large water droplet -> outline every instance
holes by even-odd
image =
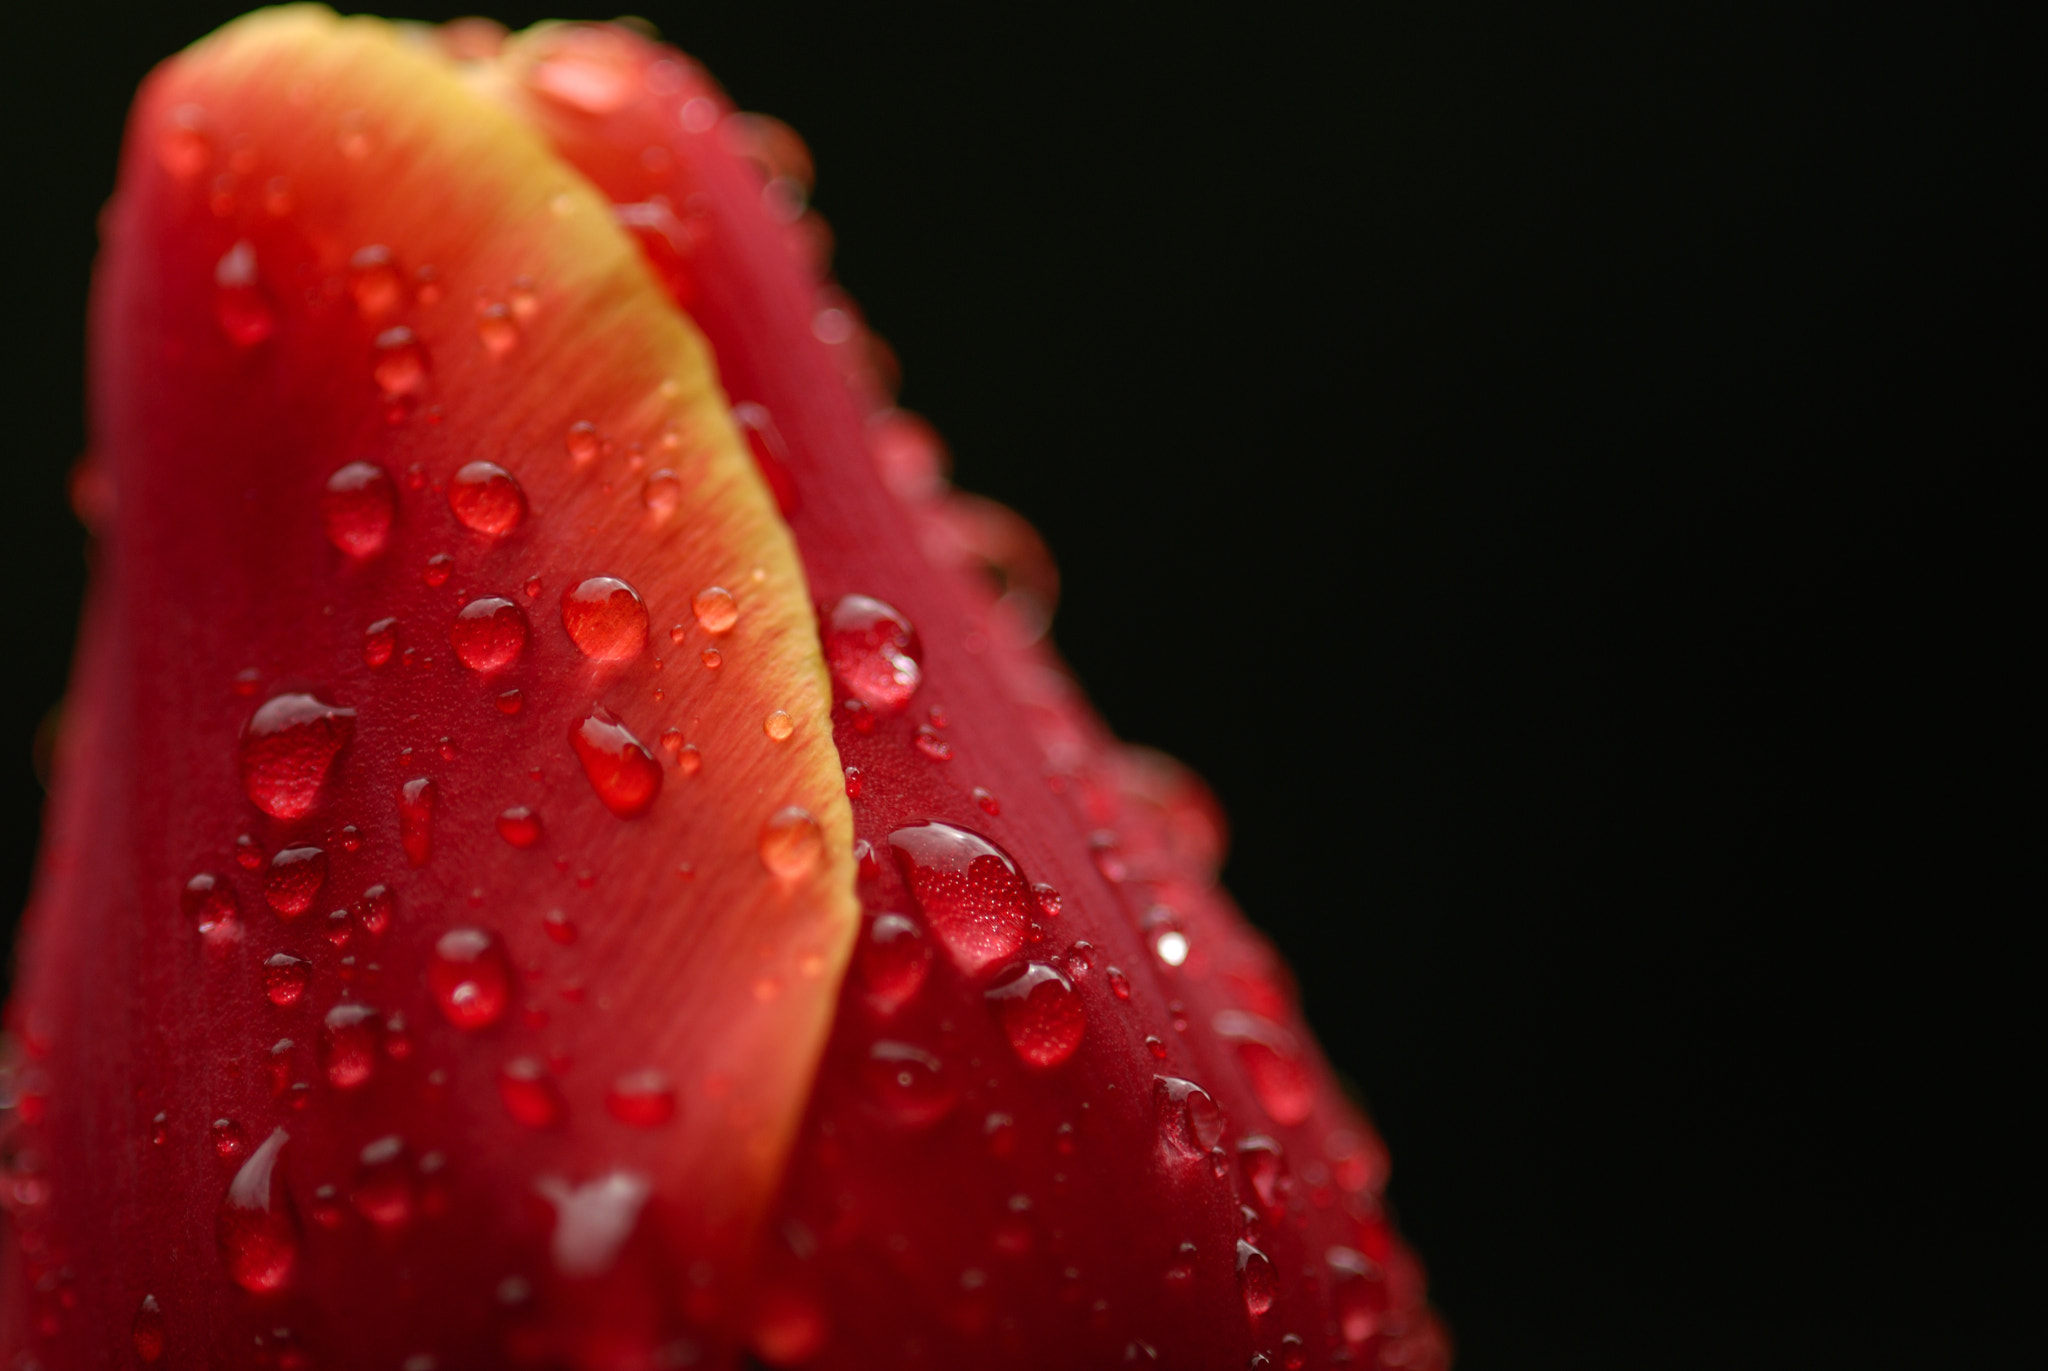
[[[330,1083],[340,1089],[355,1089],[367,1084],[375,1072],[383,1028],[375,1010],[364,1004],[344,1003],[331,1008],[323,1021],[321,1044],[322,1069]]]
[[[825,654],[832,676],[844,693],[874,709],[890,712],[903,710],[917,690],[922,678],[918,638],[908,619],[888,604],[866,596],[850,595],[840,599],[830,612],[823,633]]]
[[[486,461],[472,461],[460,468],[448,486],[448,500],[451,510],[462,524],[473,531],[494,538],[506,536],[522,523],[528,512],[527,498],[516,479],[500,465]]]
[[[280,917],[290,921],[311,908],[326,879],[328,860],[325,851],[316,846],[302,845],[281,849],[271,858],[265,884],[265,900]]]
[[[275,317],[258,283],[255,252],[252,243],[242,240],[235,243],[216,265],[214,307],[217,322],[230,339],[239,347],[250,347],[267,339],[275,329]]]
[[[1271,1261],[1257,1248],[1241,1238],[1236,1245],[1236,1272],[1247,1311],[1254,1318],[1262,1316],[1270,1310],[1277,1296],[1277,1278]]]
[[[677,1092],[673,1081],[663,1072],[651,1068],[625,1073],[614,1080],[606,1095],[606,1109],[616,1119],[631,1126],[645,1128],[657,1127],[669,1123],[676,1115]]]
[[[496,937],[487,932],[469,927],[449,930],[437,940],[429,970],[429,985],[444,1016],[459,1029],[472,1030],[488,1027],[500,1020],[509,1002],[512,979],[508,960]]]
[[[406,1147],[402,1139],[395,1135],[386,1135],[364,1146],[359,1155],[358,1166],[350,1192],[351,1203],[363,1217],[381,1230],[392,1233],[411,1223],[417,1204],[416,1187]]]
[[[1022,946],[1027,926],[1028,886],[1010,857],[982,836],[946,823],[934,822],[893,831],[887,838],[902,873],[929,926],[961,969],[972,976],[1013,955]]]
[[[235,1283],[251,1293],[268,1294],[286,1286],[296,1261],[300,1240],[299,1226],[287,1193],[279,1161],[289,1135],[280,1127],[243,1163],[230,1184],[216,1216],[216,1242],[226,1272]]]
[[[936,1123],[952,1110],[959,1094],[938,1056],[909,1044],[886,1040],[875,1043],[862,1064],[862,1078],[870,1100],[887,1119],[907,1127],[924,1127]]]
[[[516,603],[501,597],[492,596],[473,600],[462,609],[450,628],[450,644],[464,665],[477,672],[493,672],[509,667],[518,659],[527,642],[528,626],[525,614]]]
[[[165,1346],[165,1331],[164,1320],[159,1303],[153,1295],[145,1295],[131,1323],[131,1341],[138,1360],[146,1365],[156,1363],[162,1356]]]
[[[285,953],[277,953],[264,963],[264,983],[266,996],[273,1004],[284,1007],[295,1004],[301,999],[309,981],[310,963]]]
[[[648,635],[648,615],[639,594],[624,581],[607,575],[587,578],[564,594],[562,602],[562,621],[572,641],[588,659],[603,662],[623,662],[638,658],[645,649]]]
[[[431,858],[433,847],[433,822],[438,797],[437,788],[432,778],[420,777],[408,780],[401,785],[398,796],[401,844],[410,866],[417,868],[424,867]]]
[[[329,477],[319,501],[324,534],[337,549],[352,557],[365,558],[377,553],[385,545],[396,511],[396,488],[383,469],[369,462],[357,461],[341,467]]]
[[[540,1129],[551,1128],[561,1121],[565,1112],[565,1105],[557,1085],[542,1063],[533,1057],[519,1057],[508,1062],[500,1069],[499,1084],[501,1101],[511,1117],[526,1127]]]
[[[823,835],[814,817],[805,809],[795,806],[786,806],[776,810],[763,825],[758,842],[758,851],[763,864],[773,875],[785,880],[799,879],[816,869],[824,855]]]
[[[700,626],[709,634],[720,635],[730,632],[736,624],[739,616],[736,600],[730,591],[714,585],[697,592],[692,601],[693,613]]]
[[[570,742],[592,787],[605,806],[621,818],[632,818],[644,812],[652,805],[661,788],[661,769],[650,750],[621,722],[600,706],[596,708],[570,731]]]
[[[901,914],[883,912],[868,923],[857,952],[856,967],[868,1003],[882,1016],[893,1015],[914,997],[925,982],[931,959],[931,948],[916,922]]]
[[[1292,1127],[1308,1118],[1315,1105],[1315,1084],[1293,1033],[1262,1017],[1235,1009],[1217,1012],[1212,1022],[1218,1036],[1234,1044],[1262,1107],[1278,1123]]]
[[[996,1009],[1008,1040],[1021,1061],[1032,1067],[1051,1068],[1066,1062],[1078,1048],[1085,1032],[1085,1016],[1081,1001],[1066,974],[1043,962],[1028,962],[1004,972],[985,994]]]
[[[209,873],[201,873],[189,879],[179,899],[183,914],[199,933],[210,938],[225,938],[233,933],[239,905],[228,881]]]
[[[242,732],[239,748],[240,773],[246,795],[263,811],[279,819],[300,819],[313,809],[342,749],[354,738],[355,710],[330,705],[309,694],[292,693],[276,696],[259,708]]]
[[[1162,1144],[1170,1153],[1185,1159],[1205,1159],[1222,1137],[1224,1120],[1220,1110],[1205,1090],[1189,1081],[1170,1077],[1154,1076],[1154,1098]]]

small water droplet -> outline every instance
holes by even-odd
[[[310,963],[284,953],[278,953],[267,959],[264,965],[264,985],[267,998],[275,1005],[283,1007],[295,1004],[301,999],[309,981]]]
[[[1046,1070],[1070,1060],[1085,1035],[1085,1016],[1081,1001],[1066,974],[1044,962],[1029,962],[1003,973],[986,992],[986,998],[996,1008],[1006,1035],[1018,1058],[1028,1065]]]
[[[543,1064],[534,1057],[519,1057],[507,1062],[499,1073],[500,1101],[514,1120],[529,1128],[544,1129],[555,1126],[563,1118],[565,1107],[559,1089]]]
[[[412,1222],[417,1205],[417,1194],[409,1157],[403,1140],[395,1135],[386,1135],[364,1146],[359,1153],[357,1168],[350,1191],[350,1201],[361,1216],[382,1231],[395,1232]]]
[[[296,1262],[300,1240],[299,1226],[283,1182],[280,1158],[289,1135],[280,1127],[243,1163],[230,1184],[216,1216],[216,1241],[226,1272],[235,1283],[253,1294],[268,1294],[286,1286]]]
[[[562,620],[571,639],[587,659],[603,662],[625,662],[639,657],[645,649],[648,635],[648,615],[639,594],[623,580],[608,576],[588,577],[563,595]]]
[[[528,626],[525,614],[515,602],[491,595],[473,600],[463,607],[450,628],[450,642],[459,660],[470,669],[480,672],[491,672],[506,669],[518,659],[527,642]]]
[[[913,742],[918,751],[931,760],[938,762],[949,762],[953,755],[952,744],[930,726],[921,726],[914,735]]]
[[[145,1295],[131,1323],[131,1340],[137,1359],[145,1365],[156,1363],[161,1357],[165,1348],[165,1325],[160,1306],[154,1295]]]
[[[585,464],[598,456],[601,448],[601,440],[594,425],[588,421],[578,421],[570,426],[566,433],[565,446],[569,456],[578,465]]]
[[[699,654],[702,665],[708,670],[716,671],[722,666],[723,660],[722,654],[718,649],[707,647]]]
[[[1058,918],[1062,909],[1062,898],[1060,892],[1049,884],[1040,882],[1032,885],[1032,893],[1042,916],[1049,918]]]
[[[1115,997],[1121,1001],[1129,1001],[1131,994],[1131,986],[1127,975],[1114,965],[1106,969],[1106,978]]]
[[[1155,1035],[1147,1035],[1143,1042],[1146,1048],[1155,1059],[1164,1060],[1169,1053],[1164,1041]]]
[[[998,816],[1001,812],[1000,803],[992,793],[982,787],[975,787],[971,793],[978,806],[986,813],[992,816]]]
[[[359,314],[365,321],[378,322],[396,313],[404,303],[404,278],[387,247],[371,244],[358,250],[350,259],[347,281],[349,292]]]
[[[676,1114],[677,1094],[674,1084],[666,1074],[654,1069],[644,1069],[624,1073],[613,1082],[606,1095],[606,1109],[616,1119],[631,1126],[643,1128],[659,1127],[672,1121]]]
[[[428,373],[428,356],[426,350],[409,327],[400,325],[385,329],[377,335],[373,347],[372,377],[386,403],[399,403],[416,397],[425,390]]]
[[[500,693],[494,701],[496,707],[501,714],[508,716],[518,715],[523,707],[523,694],[519,689],[513,688]]]
[[[396,513],[396,492],[394,484],[381,466],[358,460],[341,467],[328,478],[320,498],[320,512],[326,537],[341,553],[364,559],[383,549]]]
[[[235,841],[235,857],[237,864],[247,871],[253,872],[262,868],[267,863],[267,856],[258,842],[249,834],[241,834]]]
[[[265,885],[266,903],[285,920],[294,919],[311,908],[326,879],[328,860],[325,851],[317,846],[303,845],[281,849],[272,857]]]
[[[424,566],[422,573],[423,583],[432,588],[438,588],[446,584],[452,572],[454,559],[449,553],[440,553],[430,556]],[[409,648],[405,657],[409,665],[412,659],[412,652]]]
[[[355,904],[353,912],[357,924],[372,938],[379,938],[390,928],[395,906],[393,895],[385,885],[375,884],[365,889],[362,896]]]
[[[888,841],[901,872],[929,926],[962,970],[973,976],[1014,954],[1022,946],[1027,924],[1028,887],[1009,856],[984,837],[952,825],[936,822],[892,831]]]
[[[862,1065],[862,1077],[870,1098],[885,1117],[900,1125],[912,1128],[933,1125],[951,1111],[959,1096],[938,1056],[906,1043],[885,1040],[874,1043]]]
[[[240,1125],[232,1119],[223,1117],[215,1120],[210,1127],[210,1134],[216,1155],[225,1160],[235,1160],[240,1158],[246,1150],[245,1136]]]
[[[498,940],[488,932],[471,928],[456,928],[445,933],[436,941],[427,977],[440,1010],[452,1025],[465,1030],[482,1029],[499,1021],[509,1003],[512,977],[509,962]]]
[[[513,806],[502,811],[496,821],[497,830],[502,840],[515,847],[523,849],[533,847],[540,839],[542,832],[540,820],[531,809],[524,806]]]
[[[1185,1159],[1203,1159],[1220,1140],[1224,1127],[1223,1115],[1207,1092],[1192,1082],[1172,1077],[1154,1076],[1154,1096],[1162,1144],[1171,1152]]]
[[[259,808],[276,819],[300,819],[313,809],[339,755],[354,736],[355,710],[329,705],[310,694],[292,693],[276,696],[259,708],[241,733],[239,752],[240,770],[246,796]]]
[[[209,938],[225,938],[232,935],[238,913],[238,902],[228,881],[209,873],[201,873],[189,879],[181,895],[181,908],[185,916],[200,934]]]
[[[679,750],[675,759],[678,770],[686,776],[698,774],[702,766],[702,757],[700,749],[695,744],[684,744]]]
[[[882,913],[872,918],[858,947],[856,966],[867,1001],[881,1016],[891,1016],[907,1004],[924,984],[931,959],[930,946],[917,922],[899,913]]]
[[[825,654],[833,678],[843,692],[873,709],[894,713],[905,708],[922,683],[921,650],[915,630],[902,614],[877,598],[851,594],[840,599],[828,615],[823,634]]]
[[[662,468],[650,474],[643,489],[643,502],[650,513],[659,519],[668,519],[680,505],[682,498],[682,482],[672,469]]]
[[[570,731],[570,742],[589,782],[599,799],[619,818],[632,818],[648,810],[658,795],[662,779],[660,767],[650,751],[626,726],[602,707],[597,707]]]
[[[709,634],[720,635],[730,632],[736,624],[739,616],[736,600],[730,591],[715,585],[701,590],[693,598],[692,607],[697,623]]]
[[[157,145],[158,156],[165,169],[180,180],[191,180],[205,170],[212,158],[212,141],[206,130],[206,117],[203,108],[194,104],[183,104],[171,111],[159,134]]]
[[[1277,1278],[1271,1261],[1257,1248],[1247,1241],[1239,1240],[1236,1245],[1236,1271],[1247,1312],[1255,1319],[1270,1311],[1277,1295]]]
[[[1264,1017],[1237,1010],[1223,1010],[1214,1015],[1213,1026],[1218,1036],[1234,1045],[1261,1105],[1275,1122],[1288,1127],[1305,1121],[1315,1108],[1315,1082],[1303,1060],[1300,1046],[1292,1033]]]
[[[1358,1351],[1378,1332],[1388,1306],[1388,1293],[1384,1276],[1377,1264],[1361,1252],[1345,1246],[1332,1246],[1324,1255],[1330,1278],[1330,1302],[1337,1319],[1338,1331],[1351,1350]]]
[[[321,1049],[322,1070],[332,1085],[342,1089],[356,1089],[367,1083],[374,1073],[384,1030],[375,1010],[364,1004],[344,1003],[331,1008],[323,1022]]]
[[[241,347],[251,347],[266,340],[275,329],[275,317],[258,283],[256,260],[253,245],[245,239],[235,243],[216,265],[214,308],[216,320],[232,342]]]
[[[489,461],[471,461],[458,470],[448,486],[448,503],[457,519],[470,530],[494,538],[504,537],[514,531],[526,518],[528,511],[527,499],[517,480],[503,467]]]
[[[479,341],[493,358],[507,356],[519,343],[519,329],[506,303],[491,303],[479,308],[476,327]]]
[[[848,765],[843,770],[845,790],[849,799],[859,798],[863,788],[863,774],[858,766]]]
[[[436,784],[431,778],[419,777],[405,781],[399,789],[398,800],[401,844],[410,866],[414,868],[424,867],[431,858],[433,847],[433,821],[438,797]]]
[[[685,745],[685,736],[679,728],[670,727],[663,731],[659,739],[660,745],[672,758],[678,755]]]
[[[795,725],[789,714],[782,710],[775,710],[766,717],[763,727],[765,734],[772,740],[779,742],[785,741],[793,735]]]
[[[763,865],[774,875],[783,880],[795,880],[810,874],[824,858],[824,839],[817,822],[807,810],[796,806],[786,806],[775,811],[762,826],[758,842],[758,852]]]
[[[1281,1145],[1274,1139],[1261,1134],[1241,1139],[1236,1147],[1241,1172],[1265,1214],[1277,1219],[1285,1211],[1288,1180]]]

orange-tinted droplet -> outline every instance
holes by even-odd
[[[448,502],[457,519],[472,531],[494,538],[510,535],[524,520],[528,512],[527,499],[517,480],[503,467],[489,461],[471,461],[457,471],[448,488]]]
[[[763,865],[778,878],[792,880],[805,876],[817,868],[824,855],[823,835],[815,819],[807,810],[796,806],[786,806],[776,811],[764,824],[760,833],[758,848]]]
[[[378,334],[373,344],[372,377],[386,402],[400,402],[417,396],[425,390],[428,376],[428,356],[425,348],[409,328],[401,325],[386,329]]]
[[[563,595],[562,620],[571,640],[588,659],[603,662],[621,662],[636,659],[645,650],[648,634],[648,615],[639,594],[623,580],[608,576],[596,576],[585,579]]]
[[[596,707],[570,731],[570,742],[594,791],[606,807],[621,818],[635,817],[650,807],[660,791],[661,768],[645,745],[615,717],[601,707]]]
[[[518,346],[519,330],[508,305],[501,302],[486,305],[478,311],[477,332],[480,343],[492,357],[506,356]]]
[[[772,740],[779,742],[786,741],[794,734],[794,723],[789,714],[782,710],[775,710],[768,715],[763,726],[765,734]]]
[[[737,622],[739,615],[736,600],[730,591],[718,586],[710,586],[700,591],[693,597],[692,608],[699,625],[708,633],[720,635],[730,632]]]
[[[381,245],[369,245],[358,250],[350,259],[347,282],[350,295],[360,316],[368,322],[380,322],[396,313],[404,304],[404,284],[403,277],[389,250]]]

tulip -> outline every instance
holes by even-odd
[[[829,235],[805,204],[809,155],[787,128],[738,112],[690,59],[617,26],[396,26],[300,6],[244,18],[159,68],[136,102],[92,298],[92,453],[75,486],[99,551],[8,1029],[2,1352],[22,1366],[449,1368],[1315,1366],[1443,1367],[1448,1345],[1382,1205],[1386,1154],[1307,1034],[1285,969],[1216,885],[1224,825],[1202,783],[1172,761],[1110,738],[1044,641],[1058,576],[1018,515],[952,489],[937,436],[893,402],[894,361],[825,273]]]

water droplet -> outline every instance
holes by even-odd
[[[565,438],[565,446],[569,456],[578,465],[586,464],[600,454],[601,440],[593,424],[588,421],[579,421],[570,425]]]
[[[1120,1001],[1129,1001],[1131,994],[1131,986],[1127,975],[1114,965],[1106,969],[1106,978],[1115,997]]]
[[[1147,1035],[1143,1042],[1146,1048],[1155,1059],[1164,1060],[1169,1053],[1164,1041],[1155,1035]]]
[[[278,953],[267,959],[264,965],[264,985],[267,998],[275,1005],[283,1007],[295,1004],[301,999],[309,981],[310,963],[284,953]]]
[[[839,600],[828,616],[823,632],[824,651],[832,676],[842,692],[873,709],[894,713],[905,708],[922,683],[921,652],[917,636],[909,621],[890,605],[867,596],[849,595]]]
[[[739,615],[735,598],[730,591],[718,586],[712,586],[699,591],[693,598],[692,607],[697,623],[709,634],[720,635],[730,632],[737,622]]]
[[[433,821],[438,797],[436,783],[430,778],[420,777],[407,780],[400,788],[398,798],[401,844],[410,866],[414,868],[424,867],[431,858],[433,847]]]
[[[843,770],[845,791],[849,799],[859,798],[863,788],[863,774],[858,766],[848,765]],[[865,839],[861,844],[865,847]]]
[[[436,553],[428,558],[422,570],[422,580],[425,585],[434,588],[438,588],[446,584],[452,572],[454,559],[449,553]],[[410,649],[407,654],[407,661],[411,660]]]
[[[1057,889],[1047,883],[1034,883],[1031,888],[1033,896],[1042,915],[1048,918],[1058,918],[1062,908],[1062,897]]]
[[[513,601],[492,595],[474,600],[464,606],[450,628],[450,642],[457,656],[466,667],[479,672],[493,672],[509,667],[518,659],[527,642],[528,628],[525,614]]]
[[[1303,1060],[1299,1044],[1291,1032],[1260,1016],[1237,1010],[1218,1011],[1212,1022],[1218,1036],[1234,1045],[1261,1105],[1275,1122],[1289,1127],[1307,1120],[1315,1105],[1315,1082]]]
[[[639,594],[623,580],[608,576],[596,576],[584,580],[563,595],[562,620],[571,640],[588,659],[603,662],[623,662],[638,658],[647,646],[648,616]]]
[[[235,1283],[253,1294],[269,1294],[287,1284],[299,1253],[299,1226],[284,1185],[280,1158],[289,1135],[281,1128],[274,1130],[238,1170],[217,1212],[216,1242],[227,1274]]]
[[[1042,962],[1029,962],[1004,972],[986,991],[986,997],[996,1009],[1013,1050],[1025,1064],[1039,1068],[1054,1068],[1070,1059],[1082,1041],[1085,1029],[1085,1013],[1071,982],[1059,969]]]
[[[570,742],[594,791],[607,808],[621,818],[635,817],[650,807],[658,795],[662,778],[659,764],[644,744],[606,709],[594,706],[590,714],[571,730]]]
[[[1178,1078],[1154,1076],[1154,1097],[1162,1143],[1170,1152],[1186,1159],[1203,1159],[1220,1140],[1224,1127],[1223,1116],[1211,1097],[1198,1085]]]
[[[606,1094],[607,1112],[620,1121],[634,1127],[651,1128],[669,1123],[676,1115],[677,1091],[671,1079],[659,1070],[645,1069],[626,1073],[616,1078]]]
[[[239,751],[240,771],[246,795],[259,808],[276,819],[301,819],[313,809],[342,749],[354,738],[355,710],[328,705],[310,694],[293,693],[276,696],[258,709],[242,732]]]
[[[963,971],[973,976],[1014,954],[1022,946],[1027,925],[1028,887],[1009,856],[982,836],[948,824],[935,822],[894,831],[887,838],[903,877],[931,929]]]
[[[540,839],[542,831],[539,818],[532,810],[524,806],[514,806],[503,810],[496,820],[497,831],[503,840],[514,847],[523,849],[533,847]]]
[[[1238,1159],[1243,1176],[1265,1214],[1277,1218],[1285,1211],[1287,1180],[1283,1149],[1272,1137],[1256,1135],[1241,1140],[1237,1146]]]
[[[868,1003],[882,1016],[893,1015],[914,997],[926,979],[931,958],[931,948],[917,922],[901,914],[883,913],[872,918],[858,947],[856,966]]]
[[[368,322],[378,322],[397,312],[404,302],[404,284],[402,275],[389,250],[381,245],[369,245],[358,250],[350,259],[347,281],[349,293],[361,317]]]
[[[323,849],[313,846],[295,846],[282,849],[272,857],[265,885],[265,898],[270,907],[286,920],[294,919],[311,908],[326,879],[328,860]]]
[[[267,339],[274,331],[275,317],[259,286],[254,248],[246,239],[235,243],[216,265],[214,308],[217,322],[232,342],[241,347],[253,346]]]
[[[678,751],[675,758],[676,765],[681,773],[687,776],[698,774],[702,766],[702,757],[700,749],[695,744],[684,744]]]
[[[1161,961],[1171,967],[1179,967],[1185,962],[1189,951],[1189,944],[1185,935],[1178,930],[1166,929],[1157,934],[1154,941],[1154,951]]]
[[[1236,1271],[1247,1312],[1254,1318],[1262,1316],[1270,1310],[1277,1296],[1277,1280],[1272,1263],[1260,1250],[1247,1241],[1239,1240],[1236,1245]]]
[[[397,1231],[410,1224],[417,1206],[416,1188],[404,1142],[397,1135],[386,1135],[364,1146],[359,1153],[358,1166],[350,1191],[350,1199],[357,1212],[376,1227],[387,1232]]]
[[[172,110],[158,136],[157,150],[160,161],[167,171],[180,180],[190,180],[206,169],[212,157],[212,142],[205,129],[206,116],[202,107],[186,103]]]
[[[501,466],[487,461],[472,461],[460,468],[448,486],[448,500],[451,510],[462,524],[473,531],[494,538],[506,536],[517,528],[528,515],[528,503],[523,490],[513,476]]]
[[[417,396],[425,390],[428,373],[428,358],[426,350],[410,329],[402,325],[382,330],[374,341],[372,377],[386,403],[398,403]]]
[[[643,502],[651,514],[660,519],[668,519],[680,505],[682,498],[682,482],[672,469],[662,468],[649,475],[643,489]]]
[[[885,1040],[874,1043],[862,1065],[862,1077],[870,1098],[887,1119],[907,1127],[925,1127],[937,1122],[950,1112],[957,1100],[957,1092],[938,1057],[913,1045]]]
[[[995,817],[1001,813],[1000,803],[992,793],[982,787],[975,787],[971,793],[978,806],[986,813]],[[1037,887],[1034,886],[1034,894]]]
[[[707,647],[700,652],[700,661],[707,670],[717,671],[722,665],[724,659],[719,649]]]
[[[153,1295],[145,1295],[132,1321],[131,1328],[131,1341],[138,1360],[144,1364],[155,1364],[161,1357],[165,1347],[165,1331],[164,1320],[159,1303]]]
[[[509,1002],[512,977],[509,962],[497,939],[488,932],[471,928],[450,929],[436,941],[428,975],[430,987],[445,1018],[459,1029],[472,1030],[488,1027],[500,1020]]]
[[[500,1097],[507,1111],[514,1120],[529,1128],[546,1129],[559,1124],[565,1112],[565,1106],[554,1080],[540,1060],[530,1057],[519,1057],[507,1062],[501,1069],[499,1076]]]
[[[330,1083],[341,1089],[355,1089],[367,1083],[374,1074],[383,1031],[375,1010],[364,1004],[344,1003],[331,1008],[323,1022],[321,1049],[322,1068]]]
[[[785,880],[795,880],[807,875],[818,867],[824,856],[824,842],[822,833],[812,814],[799,806],[786,806],[773,813],[762,827],[758,842],[758,850],[762,863],[773,875]]]
[[[210,1134],[216,1155],[225,1160],[239,1159],[246,1150],[245,1136],[240,1125],[232,1119],[224,1117],[214,1120],[210,1128]]]
[[[1095,947],[1087,941],[1077,941],[1068,951],[1065,958],[1066,965],[1069,975],[1076,979],[1083,979],[1092,971]]]
[[[562,909],[554,909],[545,914],[542,920],[544,929],[552,941],[563,946],[573,945],[578,940],[578,929]]]
[[[241,834],[235,841],[235,857],[237,864],[247,871],[253,872],[262,868],[267,863],[267,857],[262,848],[250,834]]]
[[[356,921],[371,938],[381,937],[389,928],[394,914],[394,899],[388,888],[380,883],[365,889],[362,896],[355,904],[353,913]]]
[[[369,462],[355,461],[340,468],[328,478],[320,499],[320,512],[325,536],[341,553],[362,559],[379,552],[385,544],[396,512],[395,486],[383,469]]]
[[[672,758],[680,754],[685,744],[685,736],[679,728],[670,727],[663,731],[659,739],[660,745]]]
[[[476,327],[479,340],[487,352],[495,358],[509,354],[519,343],[519,330],[506,303],[491,303],[479,308]]]
[[[933,761],[940,762],[950,761],[953,755],[952,744],[930,726],[921,726],[914,735],[913,742],[918,751]]]
[[[523,707],[523,693],[515,688],[500,693],[494,702],[496,707],[501,714],[508,716],[517,715]]]
[[[184,915],[200,934],[209,938],[226,937],[232,934],[238,913],[238,903],[227,881],[210,873],[200,873],[189,880],[181,894],[180,903]]]
[[[1325,1258],[1330,1277],[1331,1302],[1341,1336],[1353,1351],[1362,1348],[1378,1331],[1388,1305],[1388,1293],[1381,1269],[1366,1255],[1350,1247],[1334,1246],[1326,1250]]]
[[[775,710],[766,717],[763,727],[765,734],[772,740],[779,742],[785,741],[793,735],[795,725],[789,714],[782,710]]]

